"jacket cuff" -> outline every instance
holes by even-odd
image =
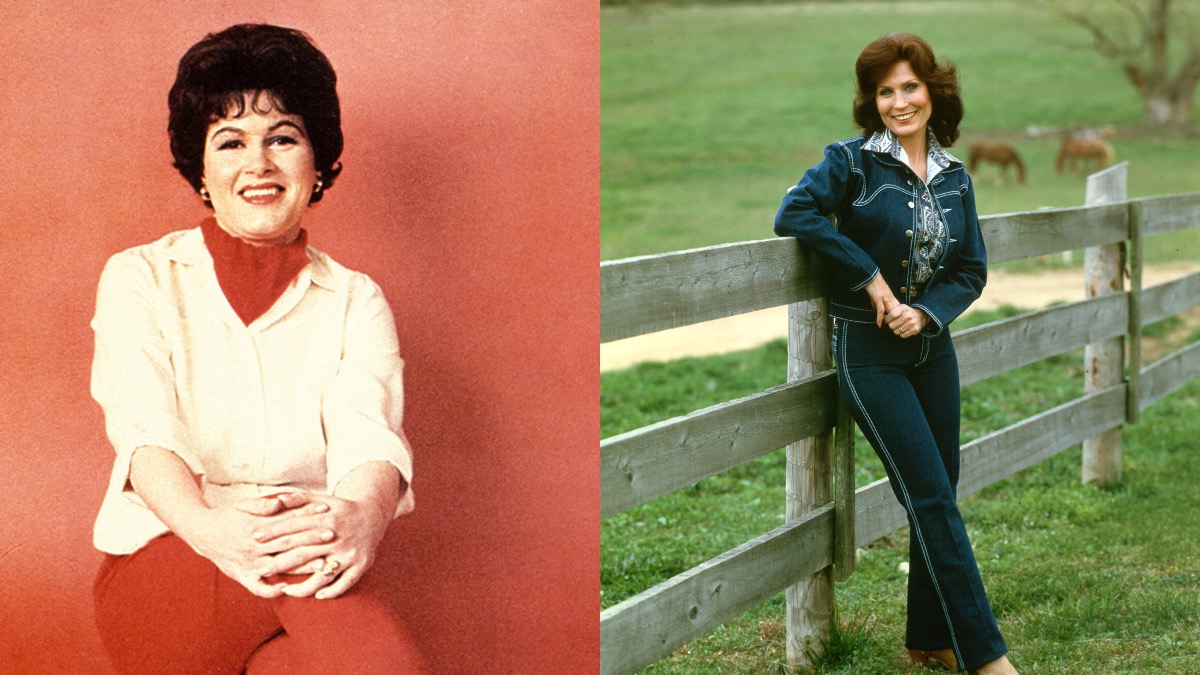
[[[858,291],[864,289],[872,280],[878,276],[880,271],[877,266],[872,273],[868,276],[866,280],[856,286],[852,287],[851,290]]]
[[[920,334],[929,337],[936,337],[941,334],[944,329],[943,325],[932,311],[920,304],[915,304],[910,306],[923,312],[929,317],[929,321]]]

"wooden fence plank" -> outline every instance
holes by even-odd
[[[1180,278],[1144,289],[1142,297],[1142,326],[1147,325],[1190,309],[1200,304],[1200,271]]]
[[[606,518],[782,447],[792,441],[830,431],[836,423],[837,384],[832,370],[813,377],[784,385],[605,439],[600,445],[601,518]]]
[[[1197,227],[1200,222],[1200,193],[1187,193],[1135,199],[1130,201],[1136,208],[1140,209],[1143,226],[1143,235],[1151,235]]]
[[[600,263],[601,299],[601,342],[605,342],[819,297],[825,293],[823,281],[827,276],[825,266],[809,251],[804,250],[795,238],[776,238]]]
[[[1124,419],[1124,388],[1119,386],[1088,396],[1078,398],[977,439],[963,446],[958,495],[962,498],[1080,442],[1098,426],[1118,424]],[[889,481],[884,478],[856,490],[856,547],[865,546],[907,524],[906,515],[892,492]]]
[[[601,445],[602,518],[609,517],[777,449],[793,441],[830,430],[835,422],[836,383],[830,371],[800,384],[782,386],[607,439]],[[1123,295],[1113,295],[1040,310],[955,334],[963,386],[1095,341],[1123,334],[1127,316]],[[1188,286],[1171,286],[1170,296],[1185,292]]]
[[[793,441],[826,432],[835,424],[836,385],[831,371],[798,384],[782,386],[607,439],[601,445],[601,518],[609,517],[777,449]],[[1089,343],[1124,334],[1128,311],[1122,295],[1118,294],[1040,310],[955,334],[963,386]]]
[[[601,672],[607,674],[628,673],[670,654],[674,650],[774,595],[801,577],[831,564],[833,519],[832,506],[828,505],[746,543],[602,612],[600,622],[601,644]]]
[[[1194,343],[1159,360],[1142,370],[1139,406],[1144,409],[1168,394],[1192,380],[1200,377],[1200,343]]]
[[[797,385],[785,385],[613,437],[601,443],[602,517],[609,517],[777,449],[793,441],[828,431],[835,424],[833,404],[837,401],[836,384],[830,371]],[[963,386],[1095,341],[1123,334],[1127,320],[1127,307],[1120,293],[1032,312],[964,331],[955,335]],[[1172,286],[1162,300],[1186,291],[1188,286]]]
[[[962,470],[959,483],[959,497],[966,496],[1053,455],[1062,450],[1080,443],[1099,429],[1112,428],[1125,420],[1125,390],[1121,384],[1073,400],[971,442],[962,448]]]
[[[961,385],[965,386],[999,374],[1082,346],[1093,341],[1123,335],[1127,327],[1127,306],[1122,293],[1048,308],[976,327],[953,335],[959,361]]]
[[[778,238],[744,242],[601,263],[601,343],[820,297],[828,274],[824,264],[792,238]],[[1127,227],[1127,209],[1122,203],[1103,207],[1056,209],[981,217],[990,263],[1000,262],[1123,240]]]
[[[979,218],[987,248],[989,264],[1123,241],[1127,231],[1127,208],[1123,203],[1097,207],[1073,207],[986,216]]]
[[[890,482],[886,477],[857,489],[855,497],[856,511],[855,541],[856,547],[863,547],[893,532],[907,524],[907,517],[891,489]]]

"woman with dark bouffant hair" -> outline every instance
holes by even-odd
[[[95,524],[94,545],[106,554],[94,586],[97,627],[113,662],[121,673],[237,673],[274,668],[307,673],[423,673],[422,659],[371,571],[377,548],[394,519],[413,510],[411,451],[402,431],[402,367],[391,310],[375,283],[308,245],[302,217],[335,184],[343,144],[335,73],[326,57],[298,30],[247,23],[208,36],[185,53],[169,96],[169,137],[175,165],[213,214],[196,226],[114,255],[102,273],[97,297],[92,392],[104,411],[107,433],[116,453],[111,479]]]
[[[955,496],[959,469],[960,388],[955,350],[947,326],[979,297],[986,280],[986,253],[977,215],[972,184],[963,163],[945,150],[958,139],[963,107],[954,64],[938,61],[928,43],[913,34],[895,33],[869,43],[856,62],[857,91],[852,116],[864,135],[827,146],[824,159],[789,190],[776,217],[775,234],[795,237],[825,259],[832,269],[830,312],[834,318],[833,350],[840,390],[858,424],[885,466],[893,491],[907,513],[911,532],[906,641],[910,656],[916,663],[991,674],[1015,673],[986,596]]]

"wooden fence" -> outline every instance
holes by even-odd
[[[854,551],[906,525],[905,515],[884,479],[854,490],[852,434],[828,359],[828,320],[821,262],[792,238],[777,238],[601,263],[601,342],[605,342],[785,304],[790,306],[788,383],[600,441],[601,518],[607,518],[788,445],[788,512],[789,522],[601,612],[601,672],[626,674],[653,662],[787,588],[789,664],[804,664],[804,647],[818,646],[832,623],[833,575],[843,580],[853,572]],[[1200,226],[1200,193],[1125,200],[1125,164],[1089,177],[1086,206],[988,216],[980,219],[992,263],[1086,248],[1088,299],[1022,314],[954,334],[963,386],[1062,353],[1085,346],[1085,395],[963,445],[959,496],[968,495],[1076,444],[1084,443],[1083,480],[1109,482],[1120,478],[1120,426],[1136,420],[1139,411],[1200,375],[1200,343],[1192,344],[1143,367],[1140,358],[1140,327],[1200,305],[1200,272],[1143,290],[1141,280],[1143,237]],[[1129,287],[1126,291],[1121,269],[1129,269]],[[841,438],[834,453],[833,429]]]

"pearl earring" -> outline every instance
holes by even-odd
[[[203,201],[207,203],[211,203],[211,197],[205,186],[201,186],[199,189],[199,193]]]

